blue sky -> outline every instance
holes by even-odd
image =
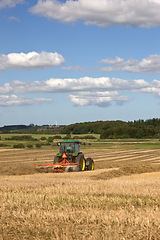
[[[160,106],[160,17],[160,0],[79,0],[75,1],[41,0],[0,0],[0,126],[14,124],[68,124],[78,122],[105,120],[120,120],[129,121],[141,119],[159,118]]]

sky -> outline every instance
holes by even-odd
[[[142,119],[160,118],[160,13],[160,0],[62,0],[0,0],[0,126],[8,125],[29,124],[33,123],[39,125],[47,124],[52,125],[68,124],[91,121],[101,121],[114,120],[131,121]]]

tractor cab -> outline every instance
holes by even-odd
[[[60,152],[61,154],[66,153],[66,154],[69,153],[73,153],[71,154],[75,153],[79,153],[79,146],[80,142],[77,140],[64,140],[60,142]]]

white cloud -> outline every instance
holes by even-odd
[[[105,107],[115,103],[119,105],[131,100],[127,95],[131,92],[140,93],[148,93],[153,94],[160,97],[160,81],[154,79],[152,83],[147,82],[143,79],[131,80],[127,80],[116,78],[103,77],[97,78],[85,77],[77,79],[76,78],[56,79],[52,78],[41,82],[37,81],[31,82],[26,82],[14,81],[10,83],[6,83],[2,86],[0,86],[0,94],[5,96],[10,94],[14,95],[16,94],[39,93],[66,93],[69,97],[73,104],[77,106],[94,105],[101,107]],[[126,96],[123,95],[126,90]],[[120,93],[123,91],[123,94]]]
[[[30,82],[26,82],[14,81],[10,83],[6,83],[1,87],[0,88],[0,94],[10,94],[23,93],[44,92],[67,92],[65,93],[72,92],[82,92],[86,91],[95,92],[101,91],[128,90],[132,90],[150,87],[149,83],[142,79],[134,80],[125,80],[117,78],[102,77],[98,78],[85,77],[83,78],[75,79],[70,78],[62,79],[56,79],[52,78],[48,80],[40,82],[38,81]]]
[[[10,8],[14,7],[18,4],[24,3],[24,0],[0,0],[0,9],[7,8],[5,7],[10,7]]]
[[[128,97],[128,92],[141,93],[146,93],[155,95],[160,97],[160,80],[153,80],[151,84],[142,79],[132,80],[127,80],[115,78],[111,78],[105,77],[98,78],[84,77],[85,78],[73,79],[70,78],[66,79],[54,79],[52,78],[42,82],[37,81],[33,82],[26,82],[14,81],[10,83],[6,83],[2,86],[0,88],[0,106],[23,105],[35,104],[45,102],[50,102],[52,99],[44,99],[38,98],[34,99],[26,98],[21,96],[17,96],[17,94],[38,93],[67,93],[70,99],[75,106],[79,106],[94,105],[100,107],[105,107],[109,106],[113,103],[120,105],[126,103],[124,102],[130,101],[130,97]],[[124,91],[126,91],[127,95],[124,97]],[[123,91],[123,95],[122,96],[121,91]],[[11,96],[8,94],[12,94]]]
[[[12,95],[0,95],[0,107],[17,106],[32,105],[39,104],[47,102],[51,102],[52,101],[51,99],[37,98],[33,99],[22,96]]]
[[[1,54],[0,57],[0,71],[8,69],[29,69],[27,70],[38,68],[42,68],[58,66],[63,64],[64,63],[64,59],[63,56],[55,52],[55,53],[49,52],[51,53],[43,52],[39,53],[35,52],[30,52],[26,54],[24,53],[11,53],[7,55]]]
[[[158,97],[160,97],[160,81],[158,80],[153,80],[151,85],[150,83],[150,86],[143,88],[143,87],[140,89],[135,89],[134,92],[141,93],[148,93],[156,95]]]
[[[154,55],[150,55],[147,57],[142,59],[141,61],[133,59],[128,59],[126,62],[123,58],[117,57],[114,59],[104,59],[99,62],[100,63],[108,65],[100,68],[100,70],[105,72],[118,71],[135,72],[133,73],[147,72],[145,73],[153,72],[160,73],[160,55],[156,55],[156,54]]]
[[[118,105],[122,105],[125,102],[129,101],[129,97],[125,96],[121,96],[117,91],[109,91],[111,92],[106,91],[104,92],[79,92],[75,95],[76,94],[70,94],[69,96],[71,100],[74,104],[76,106],[97,105],[95,106],[102,107],[106,107],[110,106],[112,102],[116,102]]]
[[[57,0],[39,0],[36,5],[29,10],[34,14],[35,14],[49,18],[58,20],[62,22],[75,22],[79,20],[83,20],[86,25],[93,24],[91,25],[96,25],[100,27],[107,27],[113,25],[121,25],[125,26],[132,25],[130,26],[149,27],[160,26],[160,1],[158,0],[99,0],[75,0],[77,1],[72,0],[61,2]]]

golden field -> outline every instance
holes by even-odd
[[[60,173],[45,173],[40,172],[33,166],[34,164],[51,163],[56,152],[55,150],[24,150],[0,149],[0,161],[1,165],[0,172],[0,239],[6,240],[15,239],[15,240],[24,239],[51,239],[67,240],[78,239],[96,239],[127,240],[129,239],[160,240],[160,149],[141,149],[137,150],[113,149],[94,149],[84,150],[85,156],[94,158],[95,164],[95,171]]]

